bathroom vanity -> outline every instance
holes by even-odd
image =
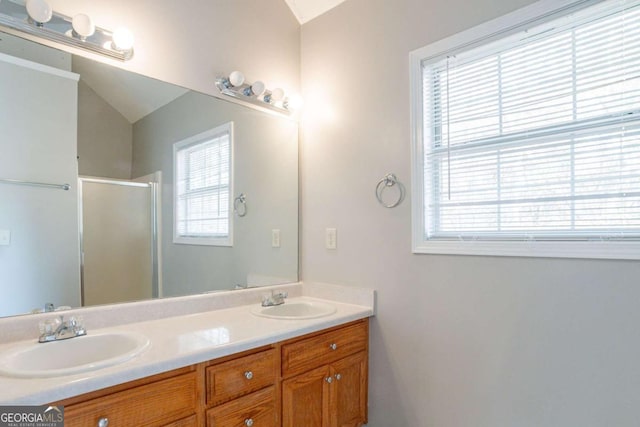
[[[366,319],[223,358],[205,362],[53,403],[65,406],[65,426],[200,426],[315,426],[358,426],[367,422],[368,321]]]
[[[108,316],[108,306],[82,310],[87,326],[87,337],[70,338],[67,343],[102,334],[130,333],[146,336],[151,344],[133,358],[112,366],[60,376],[15,378],[10,375],[1,376],[0,404],[51,404],[64,406],[66,426],[264,426],[341,426],[361,426],[367,422],[367,402],[369,317],[374,313],[372,292],[324,285],[292,284],[277,289],[285,289],[290,294],[277,316],[266,317],[258,301],[263,289],[228,292],[174,300],[140,302],[138,307],[118,305],[122,320],[135,312],[173,312],[171,316],[109,326],[101,329],[92,328],[93,315]],[[0,346],[0,359],[16,345],[51,346],[59,343],[41,344],[20,341]],[[198,304],[220,307],[200,312],[174,314]],[[311,309],[311,316],[294,312],[301,307]],[[323,310],[327,307],[334,309],[326,314],[315,315],[313,310]]]

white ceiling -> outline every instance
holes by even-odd
[[[285,0],[287,4],[290,8],[300,23],[303,24],[309,21],[335,7],[346,0]]]

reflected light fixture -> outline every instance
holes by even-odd
[[[45,0],[28,0],[24,2],[0,0],[0,29],[19,36],[23,33],[36,37],[123,61],[131,59],[133,55],[133,48],[134,38],[130,31],[123,29],[119,29],[114,32],[95,26],[93,19],[88,15],[81,13],[71,17],[55,12]]]
[[[134,39],[133,34],[127,29],[122,27],[117,29],[113,32],[112,39],[112,48],[116,50],[124,52],[129,51],[133,49]]]
[[[53,15],[53,11],[50,5],[44,0],[27,0],[25,5],[29,18],[34,22],[36,26],[41,27],[46,23],[50,21]]]
[[[73,36],[82,40],[86,40],[86,38],[92,36],[95,32],[95,25],[91,17],[85,14],[78,14],[73,17],[72,22]]]
[[[266,87],[262,81],[256,81],[251,84],[246,82],[244,74],[239,71],[233,71],[226,77],[218,77],[215,83],[221,94],[235,98],[262,108],[290,115],[302,106],[302,99],[298,96],[286,97],[284,90],[277,88],[270,91]]]

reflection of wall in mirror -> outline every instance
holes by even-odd
[[[198,93],[189,93],[175,98],[175,93],[185,93],[184,89],[173,86],[174,99],[159,110],[142,119],[128,120],[82,77],[77,87],[78,97],[77,163],[73,154],[73,172],[78,168],[81,175],[126,179],[161,170],[167,175],[163,189],[162,221],[164,236],[171,236],[173,215],[172,201],[171,144],[181,138],[229,121],[236,123],[237,150],[236,155],[236,194],[247,192],[250,214],[241,219],[236,217],[236,243],[225,254],[206,248],[183,245],[178,248],[165,238],[165,259],[170,260],[160,273],[167,276],[165,296],[185,295],[218,289],[231,289],[235,284],[252,285],[297,281],[298,217],[298,170],[297,123]],[[0,33],[0,50],[63,69],[77,71],[86,59],[73,57],[69,54],[12,36]],[[76,279],[72,284],[75,290],[70,298],[50,299],[56,305],[79,305],[79,291]],[[281,247],[271,248],[271,232],[275,228],[281,232]],[[54,258],[50,250],[42,256],[52,269],[61,268],[51,264]],[[24,302],[31,310],[42,303],[39,298],[33,303]],[[148,127],[150,123],[159,123],[161,127],[154,131]],[[25,166],[34,172],[34,163]],[[23,280],[15,281],[23,287]],[[54,277],[48,273],[39,275]]]
[[[0,229],[11,230],[11,245],[0,247],[0,297],[0,316],[26,313],[50,303],[57,305],[79,305],[79,259],[76,179],[77,173],[76,153],[77,81],[71,73],[61,72],[3,55],[0,59],[0,91],[3,101],[0,105],[0,178],[59,184],[72,184],[68,192],[59,189],[0,184]]]
[[[298,223],[298,144],[298,128],[295,122],[190,91],[134,124],[133,175],[140,175],[162,169],[165,184],[162,191],[163,236],[173,236],[173,198],[172,187],[169,183],[173,182],[172,159],[173,143],[228,122],[234,121],[234,196],[240,193],[247,194],[248,215],[241,218],[234,216],[234,247],[212,247],[174,244],[170,239],[163,239],[163,288],[166,296],[191,294],[217,289],[230,289],[236,284],[261,284],[293,282],[297,280]],[[271,229],[281,229],[281,247],[273,249],[271,242]]]

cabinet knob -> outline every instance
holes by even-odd
[[[244,374],[244,375],[247,380],[251,380],[253,378],[253,374],[252,371],[246,371]]]
[[[253,426],[254,422],[253,419],[249,418],[250,419],[245,419],[245,421],[244,422],[247,427],[249,427]]]
[[[103,417],[98,420],[97,427],[106,427],[109,425],[109,421],[107,417]]]
[[[337,380],[341,380],[341,374],[339,373],[335,375],[335,379]]]
[[[337,350],[337,344],[335,343],[333,343],[329,345],[330,349],[333,350]]]
[[[333,378],[332,377],[328,377],[324,379],[326,380],[325,381],[330,384],[333,382]]]

